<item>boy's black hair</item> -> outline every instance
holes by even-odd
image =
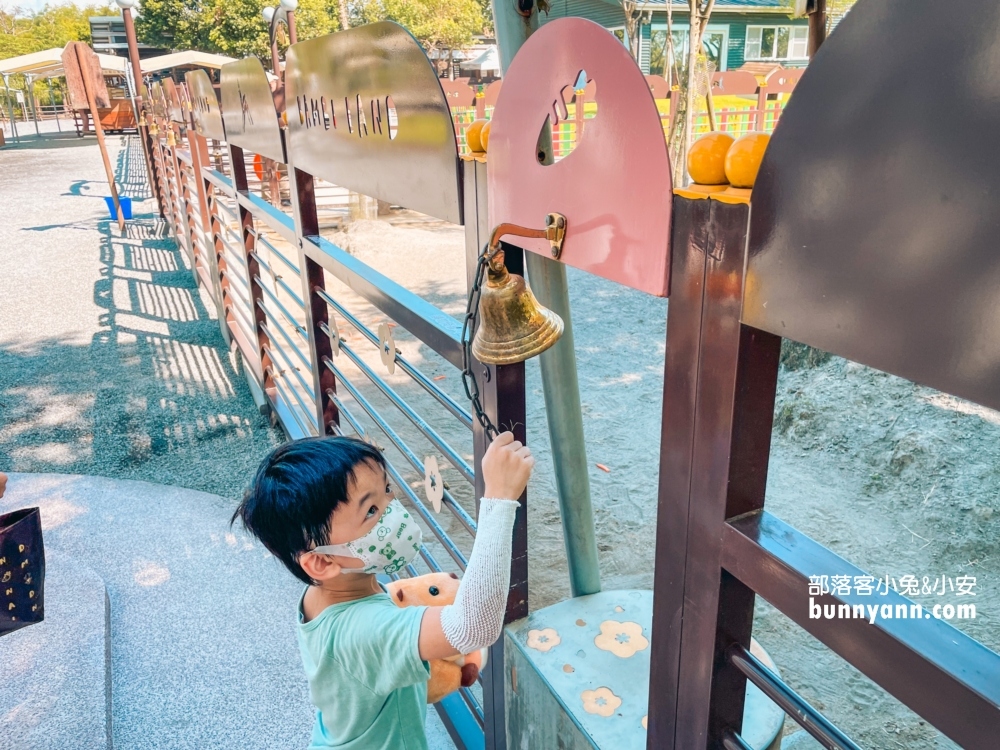
[[[327,544],[331,514],[342,503],[347,501],[347,489],[359,465],[366,463],[384,469],[385,460],[378,448],[355,438],[328,436],[301,439],[284,444],[274,450],[262,461],[251,484],[231,519],[231,525],[239,518],[245,527],[298,578],[310,586],[316,584],[298,563],[298,557],[308,549]]]

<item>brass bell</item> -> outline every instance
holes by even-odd
[[[533,294],[522,276],[509,273],[503,262],[503,253],[499,252],[488,264],[487,279],[482,289],[479,307],[480,322],[472,344],[472,353],[483,364],[506,365],[524,361],[543,352],[555,344],[563,332],[564,324],[559,315],[541,305]]]

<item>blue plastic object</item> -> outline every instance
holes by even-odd
[[[130,198],[123,196],[119,196],[119,201],[124,219],[129,220],[132,218],[132,204]],[[117,220],[117,215],[115,210],[113,198],[109,196],[104,198],[111,218],[113,220]]]

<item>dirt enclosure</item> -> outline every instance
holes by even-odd
[[[767,499],[767,509],[877,578],[915,576],[926,592],[912,598],[922,605],[976,603],[977,618],[952,623],[993,649],[1000,648],[996,609],[1000,591],[1000,553],[996,552],[1000,515],[1000,414],[842,359],[786,342],[779,380]],[[604,588],[652,587],[659,435],[667,303],[569,268],[569,278],[591,482]],[[956,746],[759,598],[753,632],[775,660],[786,680],[865,748],[943,748]],[[461,228],[426,222],[412,215],[395,212],[384,220],[356,222],[328,236],[350,252],[460,320],[465,302],[464,238]],[[529,490],[530,602],[534,610],[570,595],[537,359],[527,364],[528,436],[539,462]],[[469,434],[398,372],[387,379],[464,455],[471,459]],[[465,403],[457,371],[396,327],[399,349],[460,402]],[[946,583],[961,576],[975,576],[975,597],[958,598]],[[446,481],[467,508],[473,501],[456,470],[445,468]],[[358,336],[348,338],[377,372],[385,374],[373,347]],[[418,451],[433,452],[414,430],[398,432]],[[336,283],[333,290],[358,310],[366,306]],[[374,328],[381,319],[372,307],[362,318]],[[441,521],[467,547],[455,525],[443,512]],[[422,495],[422,476],[412,471],[407,477]],[[944,576],[945,594],[932,591]]]

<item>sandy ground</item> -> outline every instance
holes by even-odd
[[[950,591],[913,597],[920,604],[976,602],[977,619],[952,623],[996,651],[1000,646],[996,604],[1000,590],[1000,556],[995,552],[1000,522],[1000,414],[838,358],[825,357],[796,345],[785,350],[779,381],[767,498],[767,509],[876,577],[917,576],[923,590],[932,590],[936,581],[974,575],[976,597],[962,599]],[[658,446],[667,303],[570,269],[569,276],[590,473],[604,588],[652,587]],[[947,748],[955,745],[791,622],[759,600],[753,634],[773,656],[788,682],[866,748]],[[396,226],[383,222],[357,222],[331,237],[358,257],[458,318],[464,312],[464,244],[459,228]],[[533,610],[568,596],[568,583],[537,361],[527,362],[528,436],[539,460],[529,491],[530,598]],[[461,388],[456,370],[396,328],[394,334],[404,354],[433,376],[446,376],[437,383],[461,401]],[[388,377],[454,445],[468,452],[468,436],[399,374]],[[468,504],[471,500],[455,470],[444,474]],[[371,346],[357,338],[377,372],[384,374]],[[400,430],[416,446],[421,442],[412,430]],[[371,310],[369,319],[374,326],[380,318]],[[417,451],[433,452],[425,442]]]

